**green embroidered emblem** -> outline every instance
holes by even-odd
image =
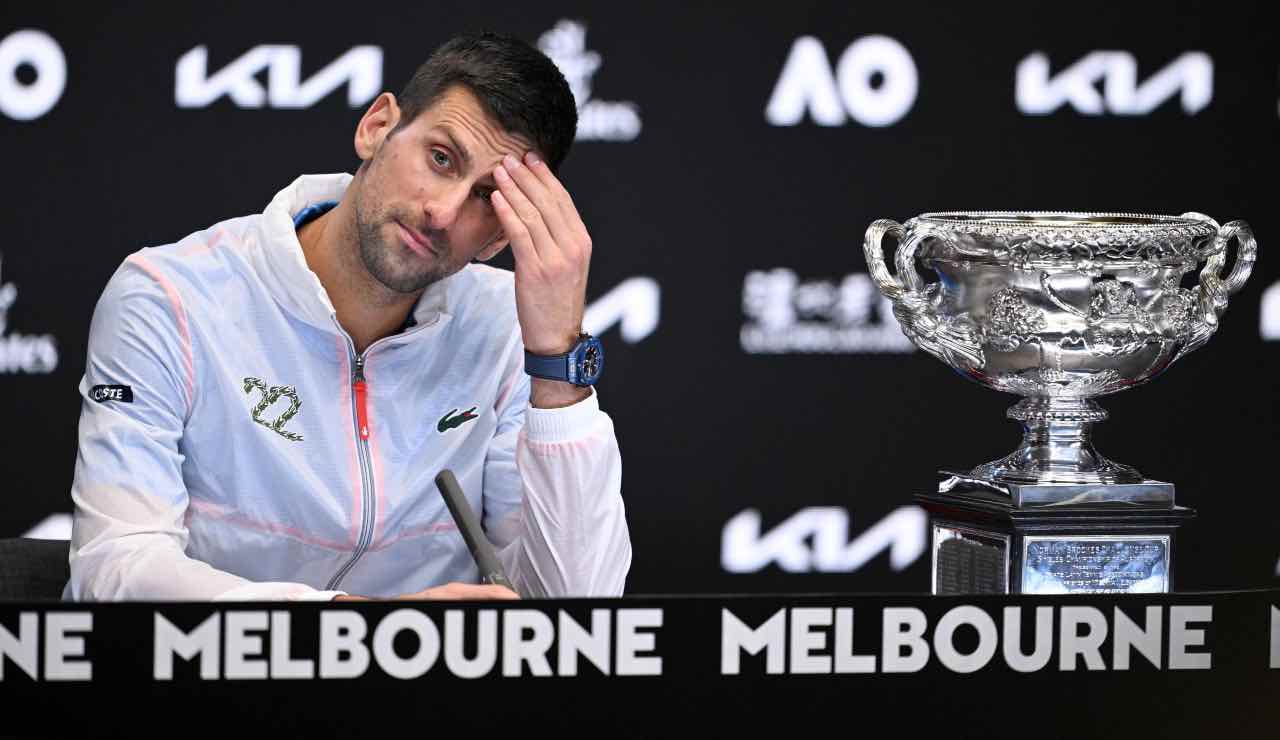
[[[244,380],[244,390],[247,395],[256,389],[262,393],[262,398],[256,406],[251,410],[253,421],[266,427],[292,441],[303,441],[302,435],[284,429],[285,425],[295,416],[302,405],[293,386],[276,386],[268,387],[261,379],[247,376]],[[280,416],[270,423],[262,418],[262,413],[282,397],[290,399],[291,404]]]
[[[440,433],[444,433],[478,417],[475,413],[476,407],[472,407],[466,411],[459,414],[457,409],[453,409],[442,417],[438,423],[437,428]]]

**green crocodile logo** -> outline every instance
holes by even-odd
[[[473,407],[459,414],[457,409],[453,409],[442,417],[438,423],[437,428],[440,433],[456,428],[469,421],[479,417],[474,413],[477,407]]]

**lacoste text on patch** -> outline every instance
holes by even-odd
[[[133,392],[130,385],[97,385],[92,387],[89,394],[92,399],[100,403],[111,401],[133,403]]]

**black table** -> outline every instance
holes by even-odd
[[[864,594],[639,597],[501,602],[240,603],[0,604],[0,648],[5,654],[0,699],[6,730],[26,734],[95,733],[163,734],[268,730],[365,736],[389,730],[432,736],[454,730],[606,736],[765,736],[781,733],[908,736],[924,730],[952,737],[1276,737],[1280,729],[1280,588],[1157,595],[944,597]]]

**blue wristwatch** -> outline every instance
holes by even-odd
[[[599,340],[586,333],[581,333],[575,345],[567,353],[553,356],[538,355],[525,351],[525,372],[534,377],[567,382],[576,386],[593,386],[602,373],[604,362],[603,346]]]

